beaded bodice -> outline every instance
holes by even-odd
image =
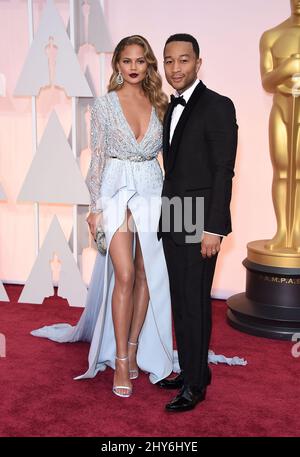
[[[122,168],[126,173],[132,175],[138,173],[137,168],[135,164],[140,163],[149,162],[156,158],[162,146],[162,126],[153,107],[151,113],[148,128],[144,136],[140,142],[136,140],[135,136],[124,115],[122,109],[117,93],[113,91],[104,96],[95,99],[91,112],[91,143],[92,155],[87,183],[91,194],[91,211],[97,211],[97,200],[99,197],[104,174],[109,180],[117,178],[109,175],[103,172],[109,159],[119,159],[118,169]],[[159,178],[160,184],[162,178],[160,174],[155,173],[154,180]],[[119,161],[123,161],[120,165]]]

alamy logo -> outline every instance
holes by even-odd
[[[5,335],[0,333],[0,356],[1,358],[6,357],[6,339]]]

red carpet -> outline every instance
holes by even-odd
[[[7,348],[6,358],[0,358],[1,383],[0,390],[1,405],[0,410],[0,436],[18,437],[23,436],[113,436],[193,437],[224,436],[228,437],[247,436],[300,436],[300,425],[298,416],[300,395],[298,384],[300,372],[300,359],[291,357],[292,343],[253,337],[234,330],[226,324],[226,304],[221,301],[213,301],[214,324],[211,348],[217,353],[222,353],[228,356],[238,355],[247,359],[248,365],[244,367],[220,365],[212,366],[213,376],[206,400],[193,411],[179,414],[169,414],[164,411],[164,404],[173,396],[172,392],[164,391],[150,384],[146,375],[142,374],[134,383],[134,393],[130,399],[121,399],[111,393],[113,371],[108,369],[91,380],[74,381],[73,377],[84,372],[86,368],[89,345],[85,343],[61,344],[33,337],[29,334],[31,330],[47,324],[58,322],[76,323],[83,309],[70,308],[65,300],[56,297],[45,300],[43,305],[17,304],[22,287],[8,285],[6,289],[11,299],[10,303],[0,303],[0,332],[6,336]]]

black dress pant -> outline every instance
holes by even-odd
[[[163,244],[170,283],[171,299],[176,339],[180,366],[184,376],[184,384],[196,388],[202,388],[207,385],[208,369],[208,353],[211,334],[212,319],[211,314],[211,290],[217,255],[204,259],[201,254],[201,244],[176,245],[170,236],[163,236]]]

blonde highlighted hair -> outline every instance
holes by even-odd
[[[116,77],[118,73],[117,65],[120,59],[121,52],[128,46],[133,45],[140,45],[143,49],[145,59],[148,65],[146,78],[142,82],[142,86],[145,93],[148,97],[150,102],[154,107],[159,118],[162,122],[168,103],[167,95],[162,90],[162,80],[158,70],[157,60],[150,45],[146,39],[139,35],[132,35],[121,40],[115,48],[111,63],[113,71],[112,75],[111,75],[108,87],[108,92],[119,90],[122,86],[118,85],[116,81]]]

